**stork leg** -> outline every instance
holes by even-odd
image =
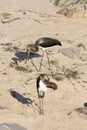
[[[43,50],[42,55],[40,66],[39,71],[41,70],[42,63],[44,55],[44,51]]]
[[[30,52],[28,50],[26,56],[26,61],[28,61],[30,56]]]
[[[39,113],[42,114],[44,113],[43,106],[43,98],[39,98],[39,109],[40,107]]]
[[[41,103],[42,107],[41,110],[41,114],[44,114],[43,103],[43,97],[41,102],[42,104]]]
[[[27,48],[26,59],[25,63],[27,63],[29,61],[30,57],[30,52]]]
[[[45,49],[47,56],[49,68],[50,70],[50,63],[48,54],[46,50]]]
[[[44,55],[44,51],[43,50],[41,61],[39,71],[41,70],[42,63]],[[50,69],[50,63],[48,54],[46,50],[45,50],[47,57],[49,67]]]

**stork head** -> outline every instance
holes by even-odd
[[[50,79],[47,74],[41,74],[40,77],[41,80],[43,81],[47,80],[45,81],[50,81]]]

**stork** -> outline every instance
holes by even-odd
[[[46,52],[48,61],[49,68],[50,68],[50,64],[47,50],[49,47],[58,46],[62,46],[61,42],[56,39],[51,38],[47,37],[41,37],[43,38],[39,38],[38,41],[37,39],[34,45],[29,45],[27,51],[27,59],[29,59],[29,55],[30,53],[34,53],[40,50],[38,49],[41,48],[43,50],[42,55],[40,66],[39,71],[41,70],[42,63],[44,55],[44,52]]]
[[[43,99],[45,96],[45,92],[46,92],[48,88],[50,88],[54,90],[58,89],[57,88],[57,87],[56,83],[52,82],[50,82],[50,79],[47,74],[40,74],[38,78],[37,79],[36,83],[37,87],[37,90],[39,102],[39,106],[40,110],[39,113],[42,114],[44,113],[43,104]]]

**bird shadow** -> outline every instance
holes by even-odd
[[[38,112],[38,106],[36,102],[34,101],[36,100],[32,100],[29,98],[27,98],[22,95],[16,91],[12,90],[10,90],[10,92],[11,96],[17,100],[17,101],[30,107],[33,111],[34,112],[36,112],[34,113]]]
[[[18,65],[19,60],[20,61],[27,60],[27,56],[27,52],[23,52],[19,51],[21,52],[16,52],[15,55],[16,56],[11,59]],[[37,70],[38,72],[38,70],[35,64],[32,60],[33,58],[37,58],[41,57],[41,55],[37,53],[30,53],[29,59],[28,60],[30,60],[32,64],[35,68]]]
[[[22,51],[15,53],[15,56],[17,57],[14,57],[11,59],[15,61],[16,60],[20,61],[28,59],[27,58],[27,52],[20,52]],[[41,57],[41,55],[37,53],[30,53],[30,55],[29,59]]]
[[[24,96],[17,92],[13,90],[10,90],[10,92],[11,96],[21,103],[24,104],[28,105],[34,103],[32,102],[34,101],[29,98],[24,97]]]

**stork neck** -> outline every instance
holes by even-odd
[[[36,40],[35,45],[36,46],[37,46],[38,48],[39,44]]]
[[[48,88],[51,88],[55,90],[57,89],[57,85],[53,82],[48,82],[50,81],[46,80],[44,82]]]

